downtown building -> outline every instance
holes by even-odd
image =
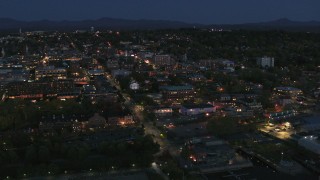
[[[71,80],[60,80],[56,81],[48,81],[26,82],[12,82],[6,85],[6,97],[10,99],[34,99],[53,98],[64,99],[77,98],[80,94],[80,90],[76,88],[73,81]]]
[[[39,67],[35,69],[35,80],[39,80],[43,78],[51,78],[56,80],[65,79],[67,78],[67,70],[64,68],[57,68],[53,66],[46,66],[42,67]]]
[[[183,85],[181,86],[162,86],[159,88],[162,95],[164,101],[173,102],[181,100],[190,100],[194,99],[195,95],[195,91],[193,87],[189,85]]]
[[[269,57],[265,56],[263,57],[257,58],[257,65],[263,68],[270,68],[274,67],[274,57]]]
[[[167,66],[174,65],[175,63],[175,62],[171,57],[170,55],[155,55],[153,58],[152,63],[156,66]]]

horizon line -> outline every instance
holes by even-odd
[[[285,20],[293,22],[298,22],[302,23],[309,22],[320,22],[320,20],[295,20],[285,17],[267,20],[265,20],[250,22],[249,21],[236,23],[208,23],[192,22],[188,22],[181,20],[160,19],[156,19],[136,18],[131,18],[133,19],[127,18],[107,17],[94,18],[88,19],[90,18],[78,19],[65,19],[61,20],[55,19],[47,19],[47,18],[35,20],[24,20],[16,18],[8,17],[0,17],[0,19],[6,19],[18,21],[27,22],[34,22],[45,21],[62,22],[67,21],[71,22],[90,21],[95,21],[103,19],[123,20],[136,21],[160,21],[175,22],[189,24],[208,25],[233,25],[261,23],[273,22],[281,20]]]

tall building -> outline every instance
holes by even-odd
[[[170,55],[155,55],[153,59],[153,64],[157,66],[161,66],[172,65],[175,63],[173,59],[172,59]]]
[[[267,68],[274,67],[274,59],[273,57],[269,57],[265,56],[263,57],[257,58],[257,65],[258,65],[263,68]]]

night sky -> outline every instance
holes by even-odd
[[[20,20],[41,20],[45,19],[52,20],[73,20],[96,19],[103,17],[134,19],[150,19],[173,20],[196,23],[212,24],[217,23],[229,24],[232,23],[258,22],[274,20],[281,18],[286,18],[299,21],[306,21],[315,20],[320,21],[320,0],[0,0],[0,17],[12,18]]]

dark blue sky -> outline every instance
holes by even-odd
[[[213,23],[233,23],[256,22],[267,21],[282,18],[288,18],[292,20],[307,21],[312,20],[316,20],[320,21],[320,0],[0,0],[0,17],[6,17],[21,20],[40,20],[44,19],[55,20],[72,20],[95,19],[106,17],[133,19],[150,19],[173,20],[210,24]]]

